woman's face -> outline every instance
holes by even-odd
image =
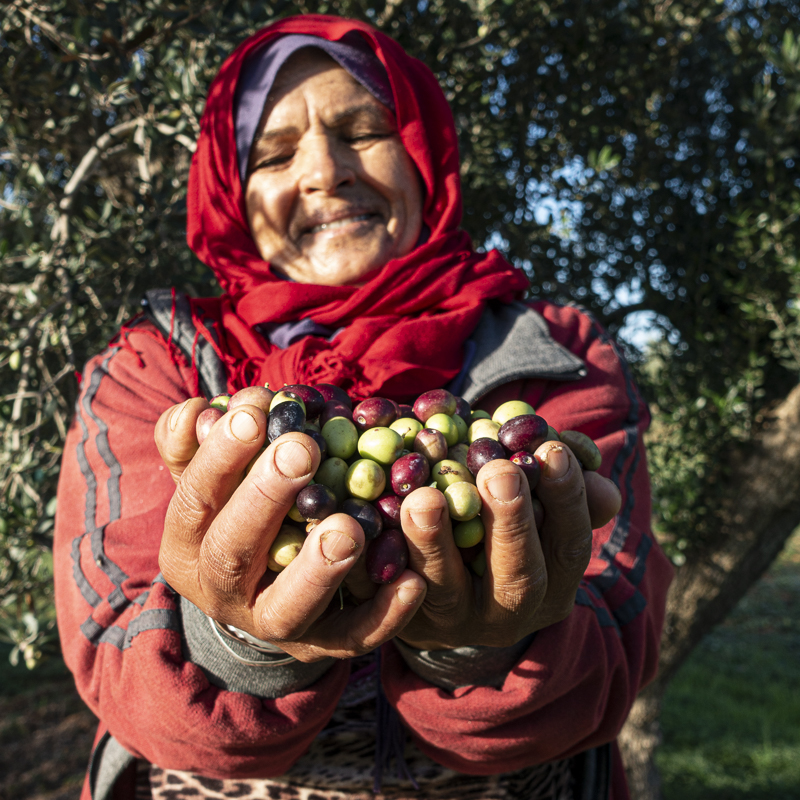
[[[422,190],[417,170],[399,138],[393,114],[335,62],[319,50],[307,48],[296,52],[280,71],[268,97],[250,155],[245,197],[249,225],[261,256],[288,277],[299,282],[330,285],[361,284],[369,272],[413,250],[422,229]]]

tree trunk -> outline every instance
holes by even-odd
[[[748,444],[747,450],[734,455],[728,490],[716,515],[718,534],[712,544],[696,549],[678,573],[669,591],[658,678],[638,696],[619,739],[634,800],[661,800],[660,783],[653,757],[661,738],[658,720],[663,695],[671,678],[704,636],[727,616],[752,585],[760,578],[780,552],[789,536],[800,524],[800,389],[798,385],[766,421],[757,438]]]

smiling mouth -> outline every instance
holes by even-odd
[[[373,213],[365,213],[347,217],[333,221],[316,225],[306,231],[307,234],[314,234],[320,232],[344,227],[351,224],[368,220],[379,216]]]

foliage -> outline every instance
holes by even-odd
[[[4,445],[0,463],[0,607],[9,637],[33,659],[51,630],[48,560],[60,450],[76,396],[76,373],[134,311],[145,287],[176,285],[201,294],[214,292],[213,280],[184,244],[186,178],[207,86],[224,58],[246,34],[275,18],[297,12],[337,13],[364,18],[391,34],[435,71],[452,105],[460,133],[466,226],[479,245],[499,247],[531,274],[532,294],[584,304],[615,332],[636,312],[664,332],[647,359],[629,348],[649,397],[658,399],[652,452],[660,527],[677,560],[713,543],[712,515],[724,448],[749,439],[768,410],[796,383],[800,361],[797,244],[800,209],[797,143],[800,139],[800,51],[797,0],[530,0],[421,0],[416,4],[362,0],[256,2],[15,0],[0,10],[0,170],[0,255],[3,259],[0,400]]]

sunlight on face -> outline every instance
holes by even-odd
[[[251,152],[245,197],[249,225],[261,256],[288,277],[299,282],[329,285],[359,284],[389,260],[409,253],[418,241],[422,225],[422,190],[416,167],[401,142],[392,112],[332,60],[318,49],[308,48],[296,52],[280,71],[268,97]]]

